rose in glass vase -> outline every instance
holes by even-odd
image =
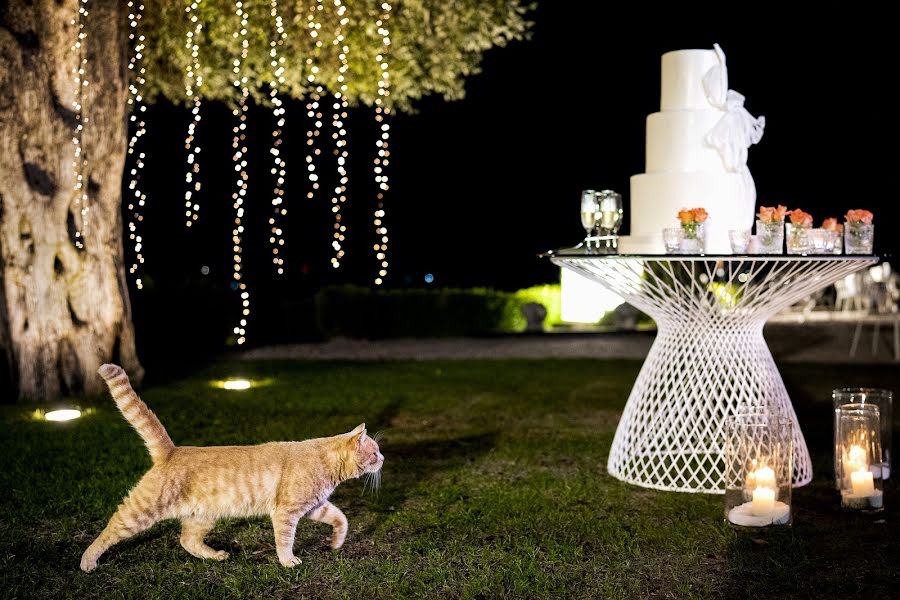
[[[761,254],[781,254],[783,250],[784,240],[784,220],[787,213],[787,208],[781,204],[776,207],[769,207],[761,206],[757,216],[756,227],[758,248]]]
[[[872,254],[874,239],[874,234],[873,213],[867,210],[857,209],[848,211],[845,217],[844,238],[845,254]]]
[[[785,223],[785,231],[788,254],[802,254],[809,251],[809,231],[812,227],[813,221],[812,215],[799,209],[795,209],[788,212],[790,219],[790,223]]]
[[[703,207],[698,208],[684,209],[679,211],[678,216],[684,234],[681,244],[681,251],[686,254],[698,254],[704,252],[705,248],[705,229],[704,224],[708,218],[708,213]]]
[[[821,228],[826,231],[833,232],[834,245],[833,254],[842,254],[843,250],[843,232],[844,228],[843,225],[838,223],[836,218],[831,217],[825,219],[822,224]]]

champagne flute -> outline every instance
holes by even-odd
[[[592,237],[596,227],[600,211],[600,207],[594,190],[583,190],[581,197],[581,223],[586,232],[585,244],[586,248],[590,248],[590,238]]]
[[[603,190],[595,194],[599,209],[599,232],[598,247],[605,253],[615,253],[618,247],[616,236],[621,226],[623,215],[622,199],[621,195],[611,190]]]
[[[612,236],[616,235],[621,226],[623,215],[622,199],[621,195],[610,190],[603,190],[596,194],[600,215],[599,221],[600,233],[601,236]]]

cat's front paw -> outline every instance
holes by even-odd
[[[91,572],[96,568],[98,563],[96,559],[90,559],[86,556],[83,556],[81,560],[80,565],[81,570],[87,573]]]
[[[279,559],[282,566],[289,567],[293,567],[301,564],[301,560],[295,556],[292,556],[286,559]]]
[[[227,559],[230,555],[227,551],[217,551],[209,557],[214,560],[223,561]]]

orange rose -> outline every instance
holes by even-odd
[[[760,222],[765,223],[771,223],[773,219],[774,211],[775,209],[772,207],[765,207],[761,206],[757,217]]]
[[[692,209],[693,216],[693,220],[699,223],[704,222],[708,217],[708,213],[704,208],[700,207],[701,208],[696,208]]]
[[[694,214],[692,210],[684,208],[678,212],[678,218],[683,225],[692,222],[694,219]]]
[[[871,224],[873,220],[873,213],[867,210],[859,209],[855,210],[849,210],[845,216],[846,220],[851,223],[860,223]]]
[[[783,222],[787,211],[786,207],[782,205],[778,205],[777,207],[769,207],[761,206],[757,218],[763,223]]]
[[[826,218],[823,222],[821,226],[822,229],[830,231],[837,231],[837,218]]]
[[[788,212],[792,224],[804,227],[811,227],[813,222],[813,216],[805,212],[800,209],[795,209]]]

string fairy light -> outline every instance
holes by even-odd
[[[185,91],[187,98],[193,101],[192,116],[185,142],[188,167],[185,179],[189,189],[185,192],[186,226],[191,227],[192,223],[198,219],[200,206],[195,196],[201,189],[199,178],[200,167],[199,163],[200,145],[194,143],[196,134],[201,118],[200,111],[202,103],[201,95],[199,91],[203,84],[199,54],[199,39],[203,26],[202,22],[196,14],[201,0],[192,0],[185,8],[189,21],[194,25],[187,30],[185,47],[190,53],[191,59],[186,66]]]
[[[71,104],[75,117],[75,129],[72,139],[74,150],[74,158],[72,164],[74,178],[73,201],[75,211],[81,218],[80,227],[76,218],[74,235],[76,248],[84,250],[84,232],[87,226],[89,208],[87,188],[85,178],[87,166],[83,142],[84,128],[89,120],[83,109],[84,88],[88,87],[88,80],[86,74],[87,58],[85,50],[87,35],[85,31],[85,21],[89,13],[87,9],[88,0],[79,0],[77,17],[70,20],[70,25],[76,26],[76,39],[70,50],[76,57],[77,61],[76,65],[72,70],[74,90],[73,99]]]
[[[349,180],[346,165],[349,155],[347,148],[346,132],[344,121],[347,117],[348,104],[346,96],[347,90],[345,75],[349,68],[348,58],[349,47],[345,42],[343,28],[349,23],[349,19],[346,15],[347,7],[342,4],[341,0],[334,0],[338,20],[333,43],[338,46],[340,65],[337,80],[340,89],[334,94],[332,125],[335,130],[332,136],[335,141],[335,148],[334,153],[337,160],[337,169],[339,177],[339,184],[334,189],[334,193],[331,200],[334,217],[332,246],[334,251],[334,255],[331,260],[332,266],[336,269],[340,267],[340,261],[345,254],[342,244],[345,240],[347,228],[342,221],[341,207],[346,200],[347,185]]]
[[[375,119],[381,130],[380,139],[376,142],[377,150],[373,170],[379,189],[376,196],[377,202],[374,214],[374,222],[376,236],[380,236],[373,247],[380,265],[377,276],[374,280],[375,285],[381,285],[386,278],[388,265],[387,256],[388,239],[387,228],[384,224],[385,213],[384,204],[384,195],[389,190],[388,179],[384,169],[389,165],[389,124],[385,121],[391,110],[388,102],[390,83],[389,66],[386,58],[391,42],[388,24],[392,7],[385,1],[381,6],[383,11],[376,23],[378,33],[382,36],[382,46],[376,58],[380,73],[378,84],[378,95],[375,99]]]
[[[270,91],[270,97],[273,108],[273,114],[276,120],[276,126],[272,134],[272,145],[270,152],[273,157],[274,164],[271,171],[276,179],[272,201],[273,213],[269,220],[271,228],[271,235],[269,240],[272,247],[273,261],[276,271],[280,275],[284,273],[284,240],[282,219],[287,215],[287,209],[284,205],[284,191],[282,187],[286,173],[286,162],[280,152],[282,129],[285,125],[285,110],[283,103],[278,94],[279,85],[284,83],[285,60],[283,56],[279,56],[278,49],[285,43],[286,35],[283,20],[279,13],[277,0],[271,0],[271,15],[274,21],[276,36],[270,43],[270,54],[272,70],[272,77],[269,83]]]
[[[130,156],[134,156],[137,143],[146,132],[144,117],[146,109],[140,89],[145,83],[146,70],[142,63],[145,44],[145,36],[140,34],[138,29],[145,5],[139,3],[135,9],[134,0],[128,0],[127,6],[129,10],[128,19],[131,30],[129,36],[133,49],[127,69],[132,73],[129,83],[129,97],[127,101],[131,108],[130,122],[135,123],[135,129],[130,138],[127,151]],[[141,152],[137,156],[130,170],[130,179],[128,188],[132,196],[128,201],[128,224],[129,238],[134,243],[134,258],[129,270],[130,274],[135,275],[135,285],[138,290],[142,289],[142,280],[138,273],[139,266],[145,262],[142,252],[143,240],[138,226],[143,220],[142,210],[146,201],[146,196],[138,187],[141,171],[144,166],[145,153]]]
[[[316,60],[320,54],[323,45],[320,36],[321,23],[316,20],[315,12],[324,10],[322,0],[316,0],[315,4],[311,5],[306,24],[310,36],[314,43],[314,50],[305,60],[308,70],[307,81],[314,86],[306,105],[307,114],[312,126],[306,131],[308,149],[306,158],[308,177],[312,187],[306,196],[311,200],[315,197],[315,193],[319,188],[318,177],[315,166],[315,158],[319,156],[321,151],[316,145],[316,140],[319,136],[322,125],[322,114],[320,110],[320,103],[323,87],[319,84],[315,84],[319,70]]]
[[[247,60],[249,46],[248,35],[248,15],[241,0],[237,0],[234,5],[236,15],[240,21],[239,29],[233,36],[240,41],[240,50],[233,62],[234,85],[239,94],[239,102],[232,114],[239,119],[233,130],[234,171],[239,174],[233,195],[235,214],[233,234],[233,279],[241,298],[242,310],[238,326],[234,327],[234,333],[238,335],[237,344],[245,344],[247,322],[250,312],[250,295],[242,275],[241,269],[242,240],[244,229],[242,222],[244,211],[243,205],[248,186],[246,134],[246,125],[248,106],[247,101],[249,96],[248,79],[242,72],[242,65]]]

